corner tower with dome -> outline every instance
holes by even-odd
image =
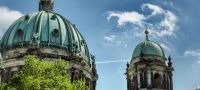
[[[149,33],[146,28],[145,32],[146,36],[146,40],[138,44],[135,49],[132,56],[130,63],[127,63],[127,67],[125,75],[126,75],[127,83],[127,90],[173,90],[173,86],[172,71],[174,70],[172,66],[171,58],[169,55],[168,61],[165,57],[164,51],[163,50],[161,46],[157,43],[148,39],[148,33]]]
[[[54,1],[52,0],[40,0],[39,5],[39,12],[31,13],[33,14],[28,14],[20,18],[14,22],[3,36],[0,43],[0,49],[2,56],[2,61],[0,76],[0,82],[9,82],[13,74],[18,71],[22,68],[24,64],[23,57],[29,55],[36,55],[39,59],[43,59],[48,62],[52,62],[57,59],[61,58],[69,62],[68,70],[72,80],[76,80],[82,78],[86,79],[86,83],[90,88],[90,90],[95,90],[96,84],[98,77],[96,69],[95,61],[95,57],[89,53],[89,51],[86,42],[83,37],[77,29],[74,24],[73,24],[65,18],[59,14],[53,11]]]

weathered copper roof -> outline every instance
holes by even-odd
[[[132,58],[140,57],[141,53],[147,56],[154,56],[163,57],[164,59],[165,55],[164,52],[162,48],[159,44],[149,40],[144,40],[146,41],[142,42],[136,46],[136,47],[133,53]]]
[[[29,47],[46,48],[57,48],[77,53],[80,53],[80,55],[88,58],[89,60],[89,53],[87,45],[84,39],[80,33],[75,26],[75,25],[70,22],[62,16],[56,13],[42,10],[36,13],[29,14],[22,17],[17,20],[12,24],[4,35],[1,41],[1,51],[2,53],[7,50],[17,48]]]

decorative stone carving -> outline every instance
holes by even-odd
[[[39,38],[39,34],[37,33],[33,33],[32,35],[32,39],[31,43],[32,47],[39,47],[39,42],[40,44]]]

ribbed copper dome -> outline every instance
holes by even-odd
[[[134,50],[132,57],[133,58],[140,57],[141,53],[142,53],[147,56],[153,56],[165,58],[165,56],[164,52],[162,48],[159,44],[149,40],[145,40],[145,41],[138,44]]]
[[[74,24],[71,23],[66,19],[62,16],[58,14],[51,11],[46,11],[42,10],[37,13],[34,13],[26,15],[22,17],[17,20],[12,24],[4,35],[1,41],[1,52],[3,53],[8,50],[16,48],[32,47],[37,48],[56,48],[80,54],[80,56],[89,58],[89,53],[87,45],[84,39],[80,33],[77,29]]]

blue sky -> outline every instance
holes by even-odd
[[[55,6],[54,11],[62,15],[74,23],[85,38],[89,47],[91,53],[96,55],[97,62],[97,66],[99,77],[97,84],[97,90],[126,90],[126,78],[124,74],[126,67],[126,62],[131,60],[132,53],[136,45],[141,42],[145,39],[143,33],[145,26],[148,26],[150,32],[149,39],[157,42],[164,48],[166,56],[171,55],[173,61],[173,65],[175,69],[174,74],[174,90],[191,90],[196,87],[200,85],[200,45],[199,34],[200,30],[199,19],[200,9],[199,0],[55,0]],[[0,38],[12,22],[21,16],[29,13],[38,11],[38,0],[0,0]]]

